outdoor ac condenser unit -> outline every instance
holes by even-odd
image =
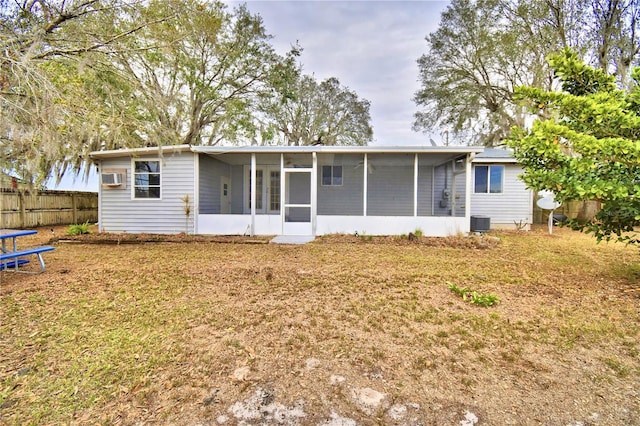
[[[122,178],[121,174],[117,173],[102,173],[101,177],[103,186],[104,185],[111,186],[120,186],[122,183]]]

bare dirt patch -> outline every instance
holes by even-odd
[[[56,251],[44,254],[48,271],[38,276],[0,274],[0,424],[96,423],[121,424],[372,425],[493,425],[497,424],[602,425],[640,424],[639,274],[637,249],[615,244],[597,244],[589,237],[560,228],[551,237],[540,229],[529,233],[500,233],[497,238],[414,240],[396,237],[328,236],[303,246],[246,243],[250,238],[220,239],[188,236],[138,237],[138,244],[114,244],[111,236],[92,235],[73,243],[56,242]],[[498,295],[501,303],[488,308],[473,305],[449,290],[448,283]],[[53,238],[67,239],[63,229],[44,230],[23,244],[42,244]]]

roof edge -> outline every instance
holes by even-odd
[[[477,157],[477,156],[473,159],[472,163],[518,163],[518,160],[512,157]]]
[[[438,147],[419,145],[415,146],[317,146],[229,146],[225,147],[217,146],[195,146],[191,148],[193,152],[216,155],[231,153],[312,153],[407,153],[462,153],[477,153],[481,152],[485,149],[480,146],[438,146]]]
[[[90,158],[99,159],[148,155],[190,151],[196,153],[215,155],[235,153],[320,153],[407,153],[471,154],[476,154],[485,151],[483,146],[427,146],[423,145],[411,146],[193,146],[184,144],[156,147],[130,148],[100,151],[94,151],[89,154]]]
[[[181,145],[173,145],[154,147],[130,148],[119,149],[115,150],[95,151],[89,153],[89,157],[94,159],[115,158],[120,157],[135,156],[159,154],[190,151],[192,147],[186,143]]]

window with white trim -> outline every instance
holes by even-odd
[[[343,170],[342,165],[323,165],[322,168],[322,186],[343,186]]]
[[[134,174],[133,178],[134,182],[133,189],[134,189],[133,196],[134,199],[161,199],[161,168],[159,160],[134,160]]]
[[[474,193],[503,193],[504,165],[475,165],[474,184]]]

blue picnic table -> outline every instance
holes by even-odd
[[[45,264],[41,253],[54,250],[54,246],[42,246],[19,250],[17,242],[18,238],[25,236],[37,234],[37,230],[0,229],[0,239],[1,243],[0,248],[0,270],[4,270],[16,272],[33,273],[40,273],[45,271]],[[41,266],[40,270],[35,272],[23,270],[19,270],[19,267],[29,263],[28,257],[36,255]],[[6,243],[11,240],[10,244]]]

